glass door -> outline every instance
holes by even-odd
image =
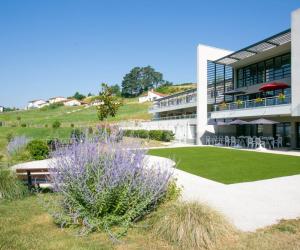
[[[280,123],[275,125],[275,136],[276,138],[281,137],[283,138],[283,146],[286,147],[290,147],[291,145],[291,124],[288,122],[283,122],[285,123]]]
[[[297,136],[296,141],[297,148],[300,148],[300,122],[297,122],[296,125],[296,138]]]

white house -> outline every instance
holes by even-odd
[[[158,99],[163,97],[166,96],[166,95],[159,93],[153,90],[149,90],[148,92],[140,97],[139,98],[139,103],[143,103],[149,101],[151,102]]]
[[[41,100],[33,100],[28,102],[27,109],[41,108],[45,106],[49,105],[49,103],[45,101],[40,99]]]
[[[81,104],[81,102],[75,99],[69,99],[63,102],[64,106],[80,106]]]
[[[48,101],[50,104],[62,102],[69,100],[68,99],[64,97],[52,97],[54,98],[50,98]]]
[[[0,106],[0,112],[4,112],[4,107],[2,106]]]
[[[300,42],[300,8],[292,12],[291,29],[286,30],[236,51],[231,51],[200,44],[197,49],[197,88],[195,89],[172,95],[155,100],[149,112],[153,114],[153,120],[142,125],[146,129],[169,129],[173,131],[177,140],[199,144],[205,144],[207,136],[233,136],[237,137],[248,136],[282,138],[284,147],[295,148],[300,148]],[[252,121],[264,118],[275,122],[272,124],[263,124],[253,123],[223,126],[231,121],[239,119],[248,122]]]

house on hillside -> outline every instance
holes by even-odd
[[[40,100],[33,100],[28,102],[27,109],[30,109],[41,108],[45,106],[49,105],[49,103],[43,100],[39,99]]]
[[[69,100],[67,98],[63,97],[59,97],[61,96],[57,97],[54,97],[49,99],[48,101],[50,104],[63,102]]]
[[[0,113],[3,112],[4,112],[4,107],[2,106],[0,106]]]
[[[64,101],[63,102],[64,106],[81,106],[82,104],[79,100],[75,99],[68,99]]]
[[[151,102],[158,99],[166,96],[166,95],[159,93],[153,90],[149,90],[148,92],[140,97],[139,98],[139,103],[143,103],[149,101]]]

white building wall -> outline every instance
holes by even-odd
[[[199,44],[197,50],[197,137],[196,144],[205,144],[204,136],[206,132],[214,133],[214,126],[207,125],[207,63],[210,59],[210,61],[216,60],[233,52],[231,51],[212,47],[205,45]]]
[[[292,80],[292,85],[291,89],[292,95],[292,116],[300,116],[300,9],[298,9],[293,12],[292,11],[291,30],[291,39],[292,43],[291,46],[291,60]]]
[[[179,119],[177,120],[167,120],[153,121],[141,122],[137,124],[120,124],[120,128],[123,129],[136,129],[157,130],[168,130],[172,131],[175,135],[175,140],[178,141],[188,143],[195,143],[196,137],[196,119]]]

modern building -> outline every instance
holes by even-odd
[[[4,112],[4,107],[2,106],[0,106],[0,113],[3,112]]]
[[[191,142],[198,144],[205,144],[205,137],[212,134],[225,135],[249,135],[282,137],[284,146],[294,148],[300,148],[300,8],[292,12],[291,29],[286,30],[236,51],[231,51],[200,44],[197,49],[197,89],[192,90],[162,98],[155,101],[150,111],[153,115],[153,121],[143,125],[146,128],[172,129],[175,133],[175,137],[180,141]],[[276,124],[260,125],[233,125],[229,126],[215,125],[220,123],[240,119],[246,121],[254,120],[259,118],[264,118],[277,122]]]

